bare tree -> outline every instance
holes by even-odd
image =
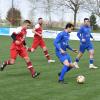
[[[93,12],[91,13],[95,14],[100,17],[100,0],[85,0],[85,9],[88,11]]]
[[[73,11],[74,15],[74,25],[76,28],[76,22],[77,14],[80,8],[84,3],[84,0],[65,0],[65,6],[66,6]]]
[[[30,4],[31,2],[31,6],[30,9],[31,7],[30,14],[30,18],[33,22],[34,20],[36,7],[36,2],[39,0],[29,0]]]
[[[21,13],[18,9],[14,8],[10,8],[7,14],[6,20],[7,19],[11,24],[12,25],[17,26],[15,25],[20,25],[21,20],[22,16],[21,18]],[[13,16],[12,14],[13,11]]]
[[[52,26],[52,20],[51,15],[53,11],[54,13],[54,8],[53,10],[54,4],[54,0],[43,0],[44,10],[45,13],[49,20],[49,24],[51,28]]]
[[[84,0],[59,0],[58,3],[60,6],[63,5],[66,7],[68,8],[66,9],[69,9],[73,11],[74,15],[74,25],[76,28],[76,22],[77,14],[79,10],[84,3]]]

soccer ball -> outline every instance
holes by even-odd
[[[77,83],[82,84],[85,82],[85,77],[83,75],[79,75],[79,77],[78,75],[76,79]]]

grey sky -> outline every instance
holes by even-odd
[[[14,6],[19,9],[20,9],[21,13],[23,18],[25,19],[29,18],[30,14],[29,16],[31,8],[30,9],[31,4],[27,1],[29,0],[14,0]],[[9,10],[11,6],[11,1],[13,0],[0,0],[0,17],[4,19],[5,18],[6,18],[7,11]],[[90,14],[86,12],[80,11],[80,13],[78,13],[77,21],[78,21],[82,22],[84,18],[85,17],[89,17],[90,15]],[[65,21],[73,21],[73,16],[72,12],[68,11],[68,13],[65,13],[64,16],[63,15]],[[44,17],[46,19],[47,18],[43,11],[44,10],[38,9],[39,10],[35,11],[36,16],[35,14],[36,17],[34,18],[37,19],[39,17]],[[61,11],[60,13],[59,11],[55,14],[52,13],[52,19],[57,21],[61,19]],[[97,20],[97,22],[100,26],[100,20],[98,17]]]

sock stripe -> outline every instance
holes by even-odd
[[[32,68],[32,66],[28,66],[28,68]]]

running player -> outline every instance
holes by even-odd
[[[88,49],[90,59],[89,62],[89,68],[91,69],[95,69],[99,67],[97,67],[93,64],[94,62],[94,48],[92,43],[90,39],[90,38],[94,40],[93,36],[91,35],[91,31],[90,22],[89,18],[84,18],[84,25],[80,27],[80,28],[77,34],[78,38],[80,39],[80,43],[79,52],[74,63],[75,66],[79,68],[78,63],[80,59],[83,55],[86,49],[87,51]]]
[[[27,65],[27,67],[29,70],[33,78],[37,77],[40,73],[37,73],[33,67],[33,66],[28,55],[27,50],[25,46],[26,42],[25,44],[25,37],[27,33],[27,29],[31,24],[32,23],[28,20],[25,20],[22,25],[23,26],[18,27],[16,30],[16,32],[15,30],[11,36],[13,40],[12,45],[11,43],[10,54],[10,59],[4,62],[3,63],[0,67],[1,71],[3,71],[6,66],[9,65],[13,65],[14,64],[17,57],[19,55],[24,59]]]
[[[33,29],[33,33],[35,33],[33,43],[31,48],[28,48],[29,53],[30,52],[34,52],[39,45],[43,50],[44,54],[48,61],[48,63],[54,62],[56,61],[51,59],[46,46],[44,41],[42,37],[43,28],[42,30],[43,19],[42,18],[38,18],[38,24],[34,26],[36,27]]]

